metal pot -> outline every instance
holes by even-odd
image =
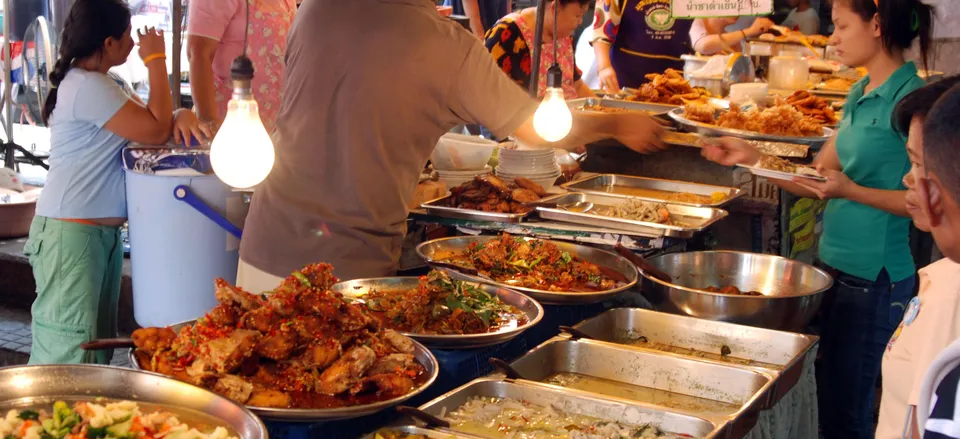
[[[660,255],[649,259],[650,263],[673,277],[673,283],[667,283],[644,275],[643,290],[646,297],[661,311],[701,318],[780,330],[799,331],[807,325],[819,308],[824,292],[832,286],[833,280],[829,274],[808,264],[777,256],[734,251],[704,251]],[[760,291],[764,296],[748,296],[711,293],[699,289],[711,286],[723,287],[733,285],[743,291]]]

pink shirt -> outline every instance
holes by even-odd
[[[287,33],[292,25],[297,6],[295,0],[248,0],[250,4],[250,30],[248,36],[248,56],[253,62],[256,76],[252,84],[254,95],[258,102],[261,118],[269,133],[273,131],[282,96]],[[244,0],[189,0],[187,32],[190,36],[199,36],[217,40],[219,45],[214,57],[213,68],[217,102],[221,119],[225,116],[227,104],[232,94],[230,79],[230,67],[233,60],[240,55],[243,47],[246,13]]]
[[[960,265],[947,259],[943,259],[919,270],[919,309],[913,318],[908,310],[902,322],[889,342],[882,361],[883,390],[881,400],[880,415],[875,437],[879,439],[900,439],[906,423],[909,406],[917,406],[920,389],[925,373],[936,356],[960,336],[960,269]]]

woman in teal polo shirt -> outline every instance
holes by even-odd
[[[772,181],[783,189],[799,196],[830,200],[824,215],[824,228],[819,247],[819,260],[834,275],[835,283],[828,296],[821,336],[818,382],[820,425],[825,439],[873,438],[873,400],[883,352],[888,341],[900,320],[915,283],[915,268],[909,246],[909,224],[902,178],[911,169],[905,146],[906,137],[891,127],[890,118],[897,101],[924,84],[914,63],[904,61],[904,52],[918,37],[925,64],[931,37],[932,9],[916,0],[834,0],[833,21],[836,29],[832,39],[844,64],[866,68],[869,74],[852,87],[835,137],[823,147],[813,162],[828,181],[821,183],[806,180]],[[759,152],[738,139],[721,139],[703,150],[704,157],[722,164],[755,163],[760,158]]]

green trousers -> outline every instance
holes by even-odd
[[[32,265],[38,297],[32,306],[32,348],[29,364],[97,363],[109,364],[114,351],[84,352],[79,345],[93,339],[117,337],[117,312],[120,290],[123,254],[119,228],[80,224],[38,216],[32,222],[28,241],[24,251]]]

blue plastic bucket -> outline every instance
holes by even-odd
[[[183,185],[215,211],[228,217],[228,205],[235,209],[243,206],[242,195],[234,192],[216,176],[210,175],[183,177],[148,175],[125,169],[135,320],[143,327],[161,327],[201,317],[216,305],[214,279],[222,278],[231,283],[235,283],[239,257],[239,241],[197,210],[174,197],[174,188]]]

